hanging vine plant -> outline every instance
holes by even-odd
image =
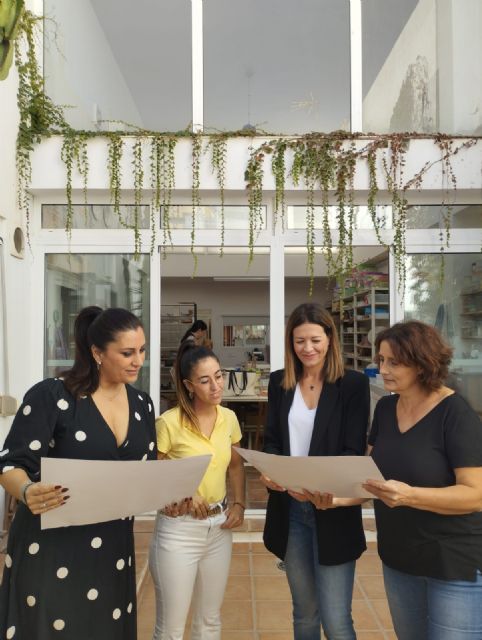
[[[211,167],[216,176],[219,187],[220,211],[220,249],[219,254],[221,258],[224,254],[225,232],[225,186],[227,155],[227,134],[216,134],[212,136],[210,141],[211,151]]]
[[[155,249],[156,226],[155,211],[161,211],[164,250],[172,242],[170,217],[175,179],[175,151],[178,138],[189,138],[192,146],[191,231],[191,252],[196,263],[196,218],[201,202],[200,172],[203,149],[211,149],[211,168],[217,179],[221,209],[220,256],[224,253],[225,231],[225,186],[229,139],[240,136],[250,138],[249,157],[244,174],[249,214],[249,263],[253,259],[256,240],[264,225],[263,200],[265,161],[270,156],[270,169],[275,181],[275,225],[279,218],[284,229],[286,209],[286,183],[289,178],[295,187],[302,186],[306,193],[306,232],[307,266],[311,293],[314,279],[317,235],[314,207],[321,207],[322,250],[330,278],[342,279],[353,267],[353,236],[355,228],[354,182],[357,168],[366,163],[369,185],[367,199],[368,212],[378,241],[383,246],[383,220],[378,217],[377,206],[380,189],[391,195],[393,239],[390,244],[399,276],[399,288],[403,291],[406,276],[405,267],[408,190],[421,187],[423,178],[436,162],[442,163],[443,188],[447,196],[443,204],[440,238],[441,248],[449,246],[453,200],[449,197],[458,187],[452,160],[460,150],[474,145],[480,138],[459,139],[442,135],[393,134],[375,135],[350,134],[344,131],[277,137],[257,143],[256,131],[241,131],[203,134],[190,131],[162,132],[142,130],[126,125],[126,131],[75,131],[67,124],[62,108],[54,104],[45,93],[43,78],[37,63],[35,31],[42,19],[24,11],[19,13],[15,44],[15,61],[19,77],[18,106],[20,119],[16,154],[19,206],[25,212],[28,238],[30,216],[28,191],[31,179],[31,154],[36,144],[53,135],[63,135],[61,158],[66,170],[66,228],[69,238],[72,231],[73,203],[72,183],[76,172],[81,177],[84,200],[86,204],[89,171],[88,141],[103,136],[107,141],[109,186],[112,205],[122,226],[133,229],[135,254],[141,252],[140,215],[147,183],[151,191],[151,251]],[[406,156],[410,139],[431,138],[440,151],[439,160],[427,162],[412,176],[406,176]],[[134,184],[134,218],[131,223],[122,216],[122,195],[125,188],[122,168],[127,140],[132,148],[131,172]],[[336,205],[336,248],[330,212],[332,205]],[[381,174],[384,184],[378,184]]]

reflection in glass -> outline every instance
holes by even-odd
[[[46,256],[45,276],[46,280],[45,331],[45,376],[55,376],[72,365],[75,349],[73,328],[76,315],[84,306],[97,305],[104,309],[108,307],[123,307],[129,309],[142,319],[147,340],[149,336],[149,326],[150,308],[149,287],[150,269],[149,256],[141,255],[136,261],[132,255],[112,254],[71,254],[50,254]],[[149,365],[147,357],[135,386],[149,392]]]
[[[117,229],[134,228],[135,213],[136,207],[133,205],[120,205],[120,217],[116,214],[112,205],[72,205],[73,212],[71,225],[72,229]],[[60,204],[49,205],[45,203],[42,207],[42,228],[53,229],[62,229],[66,227],[67,213],[67,206]],[[150,207],[146,205],[140,207],[140,213],[138,221],[139,228],[147,230],[150,226]]]
[[[310,131],[350,130],[350,46],[349,1],[342,0],[204,0],[204,110],[206,127],[225,130],[254,129],[278,133],[304,133]]]
[[[45,35],[44,62],[46,92],[56,104],[69,105],[65,112],[69,124],[75,129],[125,130],[127,125],[163,131],[174,131],[185,129],[192,120],[191,94],[191,3],[187,0],[158,0],[141,4],[103,0],[80,2],[76,0],[45,0],[43,28]]]
[[[287,209],[287,229],[306,229],[306,207],[300,206],[289,206]],[[354,212],[354,229],[373,229],[374,227],[371,216],[366,206],[356,206]],[[392,210],[390,206],[378,205],[376,208],[376,217],[377,225],[382,229],[390,229],[392,224]],[[338,216],[339,210],[337,206],[328,206],[328,218],[330,229],[335,230],[338,228]],[[323,208],[320,206],[314,206],[314,229],[323,229]]]
[[[201,206],[196,209],[195,224],[196,229],[222,229],[222,210],[221,206],[213,206]],[[224,207],[224,228],[231,230],[244,230],[249,229],[249,208],[246,206],[229,205]],[[192,229],[192,205],[171,205],[169,208],[169,223],[171,229]],[[266,229],[266,206],[261,207],[261,214],[263,221],[261,228]],[[161,207],[161,225],[163,219]]]
[[[363,54],[363,131],[380,133],[404,131],[430,133],[438,131],[450,134],[482,134],[482,92],[482,14],[479,0],[467,0],[460,2],[439,0],[364,0],[362,4]]]
[[[476,411],[482,414],[482,397],[480,391],[482,387],[482,259],[480,254],[447,254],[443,257],[439,254],[414,254],[407,257],[407,284],[405,300],[405,318],[420,320],[437,327],[454,349],[451,371],[452,377],[451,383],[463,394]],[[441,262],[444,258],[444,279],[440,284]]]
[[[268,371],[270,362],[269,341],[270,290],[269,285],[270,263],[269,247],[256,247],[253,261],[249,265],[246,247],[229,247],[223,258],[219,258],[219,247],[196,247],[197,260],[196,273],[193,278],[194,263],[190,254],[190,247],[168,247],[161,263],[161,318],[166,316],[165,310],[176,305],[184,308],[195,307],[196,318],[206,323],[214,352],[219,358],[222,368],[243,368],[254,359],[263,363]],[[180,342],[172,340],[172,331],[167,325],[161,323],[161,407],[167,408],[175,403],[175,392],[170,371]],[[190,326],[191,317],[186,318],[186,329]]]
[[[471,228],[478,229],[482,228],[482,205],[453,205],[450,212],[446,206],[436,205],[414,205],[407,208],[407,228],[413,228],[428,229],[432,228],[441,229],[445,229],[447,218],[450,215],[450,228]]]

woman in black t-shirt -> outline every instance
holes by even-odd
[[[369,440],[371,453],[387,482],[368,480],[364,487],[374,495],[379,554],[383,562],[385,586],[395,630],[399,640],[456,640],[482,638],[482,426],[479,417],[460,396],[444,385],[452,352],[434,328],[416,321],[397,324],[379,334],[376,339],[377,357],[386,390],[395,393],[381,399],[376,408]]]

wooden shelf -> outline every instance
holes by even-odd
[[[389,303],[388,288],[375,286],[341,298],[341,305],[340,336],[343,356],[345,364],[357,370],[363,370],[375,357],[375,344],[366,344],[366,337],[370,332],[374,336],[379,328],[387,327],[389,323]],[[366,310],[365,314],[360,314],[359,309]]]

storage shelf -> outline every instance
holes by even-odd
[[[375,286],[342,298],[340,311],[342,315],[340,332],[342,352],[345,363],[356,370],[363,370],[375,357],[375,344],[366,344],[366,338],[369,333],[374,337],[379,329],[388,326],[389,320],[389,288]],[[361,309],[366,310],[365,314],[360,313]]]

